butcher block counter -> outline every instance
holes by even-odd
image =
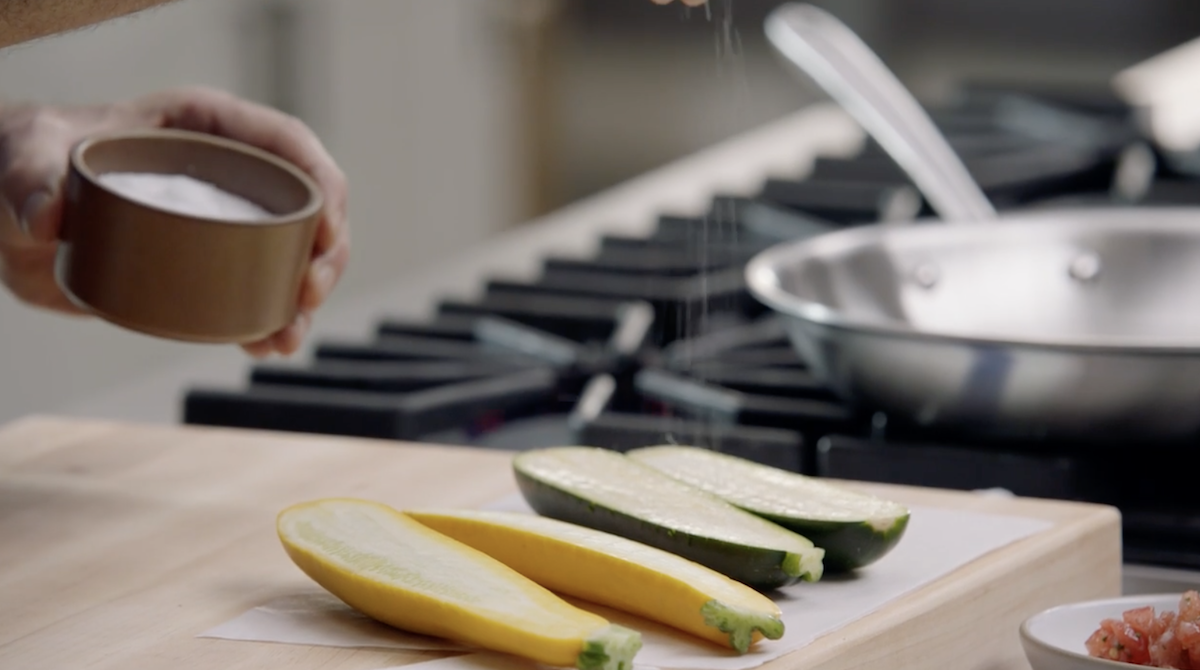
[[[275,515],[288,504],[324,496],[363,496],[397,506],[481,506],[515,493],[508,452],[303,435],[125,424],[31,417],[0,427],[0,667],[4,670],[55,668],[211,670],[266,669],[376,670],[444,657],[448,653],[341,648],[203,638],[198,635],[278,596],[312,584],[285,556],[274,530]],[[1115,509],[1100,506],[857,483],[856,487],[910,504],[1016,515],[1052,522],[1052,527],[993,552],[762,668],[767,670],[869,668],[900,670],[939,668],[991,670],[1026,668],[1016,627],[1028,615],[1054,604],[1120,594],[1120,519]]]

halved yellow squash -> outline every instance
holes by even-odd
[[[352,607],[377,620],[407,631],[442,637],[487,649],[510,653],[558,667],[575,667],[581,670],[629,670],[642,642],[639,632],[611,624],[604,618],[576,607],[492,557],[437,532],[386,505],[366,500],[334,498],[296,504],[279,513],[276,530],[290,559],[313,580]]]
[[[657,621],[743,653],[760,638],[778,639],[785,633],[779,607],[763,594],[720,573],[675,554],[605,532],[540,516],[509,512],[472,510],[407,510],[407,514],[435,530],[482,551],[551,590]]]

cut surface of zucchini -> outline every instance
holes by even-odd
[[[684,483],[612,450],[588,447],[559,447],[526,451],[514,457],[513,469],[523,497],[538,514],[615,534],[680,555],[759,590],[776,588],[802,581],[816,581],[822,576],[824,552],[803,536],[739,508],[711,494]]]
[[[824,566],[831,572],[854,570],[875,562],[892,550],[902,539],[910,518],[910,510],[903,505],[815,478],[697,447],[666,445],[630,450],[627,457],[652,467],[673,478],[711,493],[745,510],[800,533],[825,550]]]

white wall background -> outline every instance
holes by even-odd
[[[422,266],[466,242],[476,240],[520,218],[513,199],[516,165],[508,50],[496,23],[495,0],[288,0],[300,19],[293,41],[300,46],[284,59],[295,85],[283,88],[296,103],[295,111],[312,124],[350,176],[354,250],[351,269],[332,301],[333,305]],[[186,82],[219,86],[257,100],[271,101],[278,87],[270,56],[272,40],[263,0],[190,0],[101,26],[0,52],[0,99],[79,103],[119,99]],[[72,320],[24,308],[0,290],[0,423],[29,413],[59,411],[191,357],[211,355],[211,349],[150,339],[97,322]]]

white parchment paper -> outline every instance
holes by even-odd
[[[546,666],[513,656],[491,652],[478,652],[444,659],[440,659],[401,666],[394,666],[380,670],[554,670]],[[656,668],[635,663],[634,670],[661,670]]]
[[[491,652],[478,652],[444,659],[440,659],[401,666],[394,666],[380,670],[553,670],[546,666],[513,656]],[[635,663],[634,670],[661,670],[656,668]]]
[[[912,517],[904,538],[894,550],[878,562],[850,576],[828,575],[818,582],[798,584],[771,594],[782,610],[786,631],[782,640],[759,642],[751,652],[740,657],[715,645],[631,615],[571,599],[572,603],[642,632],[644,645],[636,660],[639,667],[678,670],[747,670],[807,645],[816,638],[849,624],[993,551],[1050,528],[1053,524],[1044,520],[929,507],[911,507]],[[363,617],[313,584],[312,592],[262,604],[226,623],[204,633],[200,637],[345,647],[368,647],[423,650],[471,651],[466,647],[441,640],[397,631]],[[528,670],[538,664],[481,651],[406,667],[412,670]],[[516,511],[531,511],[517,495],[488,507]]]

